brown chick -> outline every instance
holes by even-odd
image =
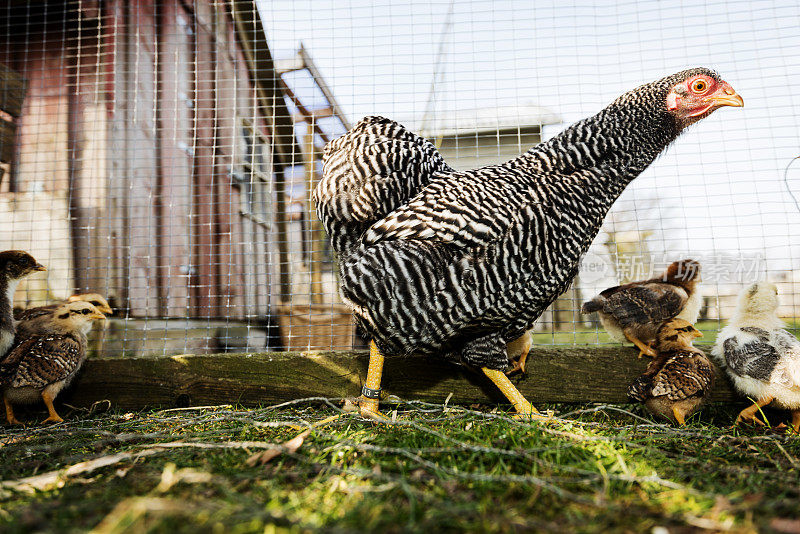
[[[70,383],[85,360],[87,339],[86,335],[91,329],[93,321],[106,318],[96,307],[87,302],[79,301],[61,305],[55,312],[48,331],[17,340],[15,345],[0,365],[0,389],[3,395],[7,419],[10,424],[18,424],[12,409],[12,403],[31,403],[41,398],[48,408],[49,416],[44,422],[59,422],[64,420],[55,412],[53,401],[60,391]]]
[[[645,371],[628,389],[628,396],[638,401],[643,402],[652,414],[683,426],[687,417],[694,413],[703,402],[712,388],[715,377],[715,370],[707,356],[700,350],[692,346],[693,339],[703,335],[684,319],[674,318],[663,324],[657,333],[654,345],[657,354]]]
[[[65,302],[25,309],[15,313],[15,318],[18,322],[16,326],[17,336],[21,338],[26,338],[38,333],[40,334],[46,332],[49,324],[53,321],[54,313],[57,309],[65,304],[75,302],[88,302],[96,307],[99,312],[105,315],[109,315],[113,314],[113,310],[106,299],[99,294],[95,293],[73,294]]]
[[[581,313],[598,312],[602,325],[611,336],[621,342],[630,341],[640,350],[639,357],[646,355],[653,357],[656,353],[648,346],[654,339],[657,331],[666,321],[674,317],[682,318],[692,324],[697,320],[703,300],[697,288],[700,278],[700,264],[693,260],[687,259],[672,263],[662,275],[648,280],[638,281],[606,289],[593,299],[583,304]]]

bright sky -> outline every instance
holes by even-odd
[[[260,4],[269,41],[276,57],[287,57],[303,42],[352,122],[367,114],[383,114],[413,127],[418,126],[425,112],[441,43],[443,52],[435,94],[436,119],[458,110],[531,103],[552,109],[568,123],[594,113],[625,90],[691,66],[713,67],[745,98],[745,108],[724,108],[688,131],[626,191],[615,208],[645,229],[658,228],[650,249],[668,250],[676,259],[682,255],[757,254],[767,258],[765,275],[771,277],[790,268],[800,269],[800,237],[795,235],[800,213],[783,183],[784,168],[800,151],[800,8],[780,1],[692,2],[620,1],[616,2],[524,1],[383,1],[364,8],[361,1],[274,0]],[[789,171],[790,184],[800,199],[800,160]],[[569,124],[546,127],[546,138]],[[443,29],[452,5],[452,24]]]

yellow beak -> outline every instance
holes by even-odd
[[[712,96],[711,99],[717,107],[726,106],[739,107],[743,107],[744,103],[742,97],[731,88],[726,88],[722,94]]]
[[[38,263],[37,263],[34,268],[35,271],[47,271],[46,267]]]

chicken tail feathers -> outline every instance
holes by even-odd
[[[370,226],[410,200],[430,181],[435,173],[452,171],[431,142],[409,131],[397,122],[377,116],[363,118],[349,132],[326,145],[323,157],[323,175],[312,195],[318,216],[330,238],[333,248],[340,256],[347,253],[360,242],[360,237]]]

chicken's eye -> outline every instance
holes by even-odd
[[[90,310],[86,309],[82,309],[84,310],[81,310],[81,314],[84,314],[85,315],[90,313]]]
[[[705,80],[699,79],[695,81],[694,81],[691,86],[692,91],[696,93],[701,93],[705,91],[707,89],[708,85]]]

